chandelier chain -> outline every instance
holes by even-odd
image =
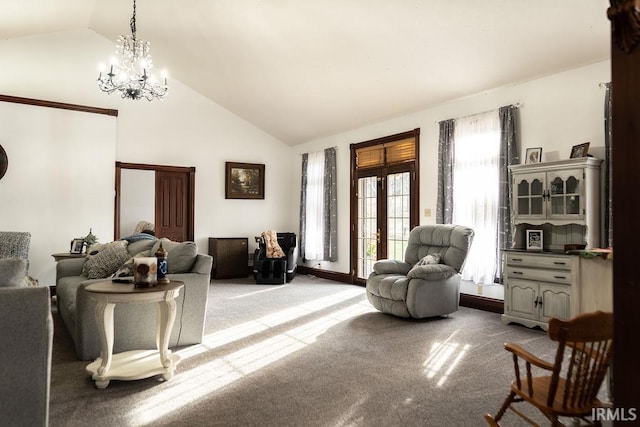
[[[131,35],[122,35],[117,39],[116,56],[112,61],[108,73],[103,74],[102,69],[97,80],[99,89],[109,94],[119,92],[122,98],[135,100],[144,98],[150,101],[154,99],[163,99],[167,94],[169,89],[165,72],[161,80],[156,77],[152,71],[153,65],[150,53],[150,43],[136,38],[136,0],[133,0],[133,14],[130,20]]]
[[[130,21],[130,26],[134,42],[136,39],[136,0],[134,0],[133,3],[133,13],[132,17]]]

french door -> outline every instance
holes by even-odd
[[[418,169],[419,128],[411,131],[357,144],[351,145],[352,161],[351,217],[351,271],[353,283],[364,285],[376,261],[385,258],[403,260],[410,230],[418,224]]]

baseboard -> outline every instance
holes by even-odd
[[[296,268],[296,274],[312,275],[317,277],[335,281],[345,283],[352,284],[351,275],[347,273],[339,273],[337,272],[319,269],[298,265]]]
[[[460,300],[459,305],[462,306],[497,313],[504,313],[504,301],[502,300],[473,295],[467,294],[460,294]]]

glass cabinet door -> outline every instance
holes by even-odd
[[[516,198],[515,202],[516,206],[516,216],[527,218],[542,218],[545,216],[544,203],[544,174],[528,174],[526,175],[520,175],[515,178],[515,182]]]
[[[549,210],[549,218],[582,218],[582,199],[581,199],[583,183],[582,174],[582,170],[570,170],[559,172],[548,172],[548,179],[549,186],[548,191],[550,205]]]

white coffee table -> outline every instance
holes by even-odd
[[[168,347],[169,340],[176,314],[176,304],[175,300],[185,283],[177,281],[146,288],[137,288],[131,283],[126,284],[104,281],[93,283],[85,288],[97,303],[95,314],[101,340],[101,356],[86,367],[86,372],[91,375],[96,387],[100,389],[106,388],[111,380],[133,380],[146,378],[160,374],[165,381],[171,379],[180,360],[180,355],[172,354]],[[158,303],[157,331],[156,338],[157,350],[133,350],[113,355],[114,329],[114,309],[116,304],[143,303]],[[131,325],[131,327],[140,327],[140,325]]]

